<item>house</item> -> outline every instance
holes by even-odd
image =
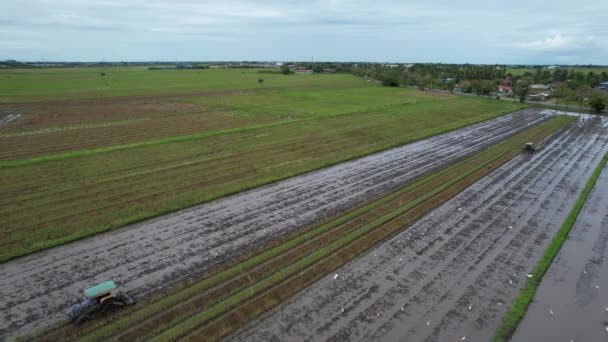
[[[548,93],[550,89],[549,88],[548,86],[541,84],[533,84],[528,87],[528,93],[532,95],[535,95],[544,93]]]
[[[503,94],[509,95],[507,94],[512,94],[512,87],[507,85],[499,85],[498,93]]]
[[[550,97],[551,96],[550,87],[546,85],[540,84],[533,84],[528,87],[528,97],[530,100],[537,101],[543,101]]]

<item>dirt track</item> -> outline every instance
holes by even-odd
[[[19,259],[0,265],[0,337],[11,338],[64,318],[64,312],[78,297],[83,289],[97,282],[112,278],[137,297],[141,297],[204,271],[276,237],[309,226],[406,183],[417,176],[427,173],[547,118],[549,114],[535,110],[525,110],[453,132],[287,180],[265,187],[123,228],[112,233],[105,234]]]
[[[533,302],[513,337],[513,341],[597,341],[608,341],[608,308],[608,255],[608,167],[605,167],[570,233],[569,237],[541,282]]]
[[[594,118],[560,133],[531,158],[520,156],[495,171],[390,240],[326,277],[241,331],[231,336],[233,340],[265,341],[306,340],[459,341],[466,336],[466,341],[490,341],[508,306],[517,293],[553,234],[565,218],[595,167],[608,148],[608,124]]]

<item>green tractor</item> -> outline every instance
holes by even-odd
[[[117,285],[111,280],[109,280],[87,289],[84,292],[86,299],[79,303],[72,305],[68,314],[71,320],[77,324],[81,324],[94,318],[99,315],[103,315],[118,309],[135,304],[134,299],[126,293],[119,293],[115,295],[112,294],[112,290],[116,289]]]

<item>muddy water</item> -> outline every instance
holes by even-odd
[[[576,222],[568,238],[540,284],[534,300],[514,336],[513,341],[608,341],[608,284],[608,245],[608,166],[603,171]]]
[[[548,118],[551,114],[528,109],[435,137],[311,173],[172,214],[163,216],[108,233],[35,254],[0,265],[0,337],[12,337],[65,318],[65,310],[76,301],[83,289],[102,281],[113,279],[124,289],[139,298],[194,275],[199,275],[212,267],[253,249],[270,240],[296,230],[305,229],[321,221],[403,185],[418,176],[428,173]]]
[[[236,341],[330,340],[335,341],[462,341],[490,341],[507,308],[518,292],[552,236],[569,212],[588,178],[608,147],[608,127],[603,127],[601,120],[587,118],[561,132],[546,143],[544,148],[532,156],[519,156],[481,180],[390,240],[327,276],[249,326],[229,337]]]

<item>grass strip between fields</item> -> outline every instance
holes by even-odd
[[[579,196],[573,208],[545,251],[532,273],[532,277],[528,279],[526,283],[514,301],[513,304],[505,316],[494,337],[494,342],[505,342],[509,341],[526,312],[535,295],[537,289],[540,284],[543,277],[566,240],[579,215],[583,208],[601,173],[608,161],[608,153],[606,153],[594,171],[582,192]]]
[[[336,226],[375,208],[399,196],[404,188],[371,204],[354,210],[339,218],[302,234],[294,239],[266,251],[244,262],[215,275],[173,295],[164,298],[157,302],[149,304],[125,317],[90,333],[84,340],[97,340],[111,337],[118,331],[125,330],[153,315],[175,305],[196,294],[239,274],[304,242]],[[352,232],[344,237],[280,270],[250,287],[236,293],[232,296],[187,319],[166,331],[157,337],[161,339],[179,337],[185,331],[191,330],[203,322],[232,307],[236,304],[254,295],[263,291],[273,284],[281,281],[298,271],[306,268],[379,226],[395,218],[433,196],[443,191],[481,167],[485,167],[485,163],[480,166],[473,168],[414,201],[398,209],[380,217]],[[411,190],[411,186],[418,186],[454,169],[457,165],[453,165],[443,170],[426,177],[406,188]],[[475,156],[477,158],[484,154],[491,155],[500,145],[505,146],[504,142],[496,145]],[[504,154],[495,155],[493,159],[498,158]]]

